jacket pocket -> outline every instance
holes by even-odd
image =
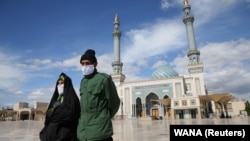
[[[100,94],[103,89],[103,83],[101,82],[96,82],[98,83],[89,84],[89,85],[87,89],[88,93],[94,95],[96,95]]]
[[[88,106],[90,111],[93,112],[97,112],[99,109],[99,105],[101,100],[103,96],[102,97],[103,93],[102,95],[103,87],[103,83],[99,82],[95,83],[93,83],[89,85],[87,90],[88,92],[88,100],[89,104]]]

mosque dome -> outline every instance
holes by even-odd
[[[159,79],[168,78],[177,77],[178,75],[178,73],[176,71],[169,67],[165,65],[161,65],[163,66],[159,66],[158,68],[154,69],[156,70],[152,73],[151,78],[152,79]]]

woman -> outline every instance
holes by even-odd
[[[44,126],[42,130],[40,132],[40,140],[43,141],[77,141],[77,137],[76,132],[78,122],[80,114],[80,106],[79,99],[75,91],[70,77],[63,73],[61,73],[56,83],[56,85],[55,90],[50,102],[46,115]]]

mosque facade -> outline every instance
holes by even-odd
[[[118,93],[120,97],[121,101],[121,105],[119,110],[116,116],[123,118],[133,118],[135,117],[140,118],[145,117],[164,118],[177,119],[200,118],[206,117],[208,112],[207,103],[203,103],[199,97],[207,95],[207,92],[205,86],[203,74],[203,64],[200,59],[200,51],[197,49],[196,44],[195,35],[193,26],[194,18],[190,11],[191,7],[187,0],[184,0],[183,5],[184,16],[183,17],[183,22],[186,28],[187,38],[189,48],[187,52],[187,57],[189,61],[187,68],[189,73],[189,77],[179,76],[177,72],[171,68],[165,65],[160,66],[153,72],[151,77],[149,80],[132,82],[125,82],[125,76],[122,72],[123,63],[120,58],[120,44],[121,32],[119,28],[120,24],[118,15],[115,16],[114,21],[114,28],[112,33],[114,41],[114,60],[112,63],[113,72],[111,75],[116,85]]]

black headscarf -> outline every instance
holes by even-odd
[[[66,140],[71,141],[76,141],[76,132],[79,116],[80,118],[80,104],[79,99],[75,91],[72,83],[71,78],[64,73],[61,73],[57,81],[56,82],[55,90],[48,107],[47,114],[46,112],[45,125],[43,129],[42,129],[40,133],[40,137],[41,141],[62,141]],[[63,102],[59,104],[55,107],[55,103],[59,103],[58,102],[57,100],[59,95],[57,90],[58,80],[63,78],[64,79],[64,83]]]

